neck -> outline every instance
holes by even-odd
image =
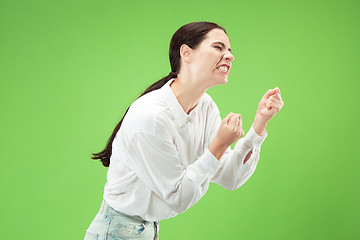
[[[186,114],[190,114],[191,111],[195,108],[203,94],[205,93],[207,89],[203,86],[201,86],[195,81],[186,80],[182,78],[178,77],[170,84],[170,86],[176,97],[181,106]]]

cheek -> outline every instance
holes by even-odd
[[[218,55],[211,52],[206,52],[208,53],[205,53],[200,56],[199,57],[202,67],[207,69],[214,70],[219,62],[220,60],[219,56]]]

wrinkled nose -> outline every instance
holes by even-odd
[[[224,57],[226,61],[230,63],[231,62],[234,60],[234,56],[230,53],[232,52],[227,52]]]

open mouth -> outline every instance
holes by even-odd
[[[229,68],[227,66],[223,65],[216,68],[216,69],[226,74],[229,74]]]

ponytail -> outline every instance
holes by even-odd
[[[104,150],[98,153],[93,153],[91,158],[95,160],[99,159],[105,167],[109,167],[110,163],[110,159],[112,152],[112,144],[114,140],[116,135],[122,124],[124,118],[130,107],[128,107],[124,115],[120,121],[116,126],[112,134],[108,140],[106,146]],[[177,77],[177,74],[174,72],[170,72],[168,76],[165,77],[154,83],[145,90],[138,98],[150,92],[161,88],[162,87],[170,80]]]

